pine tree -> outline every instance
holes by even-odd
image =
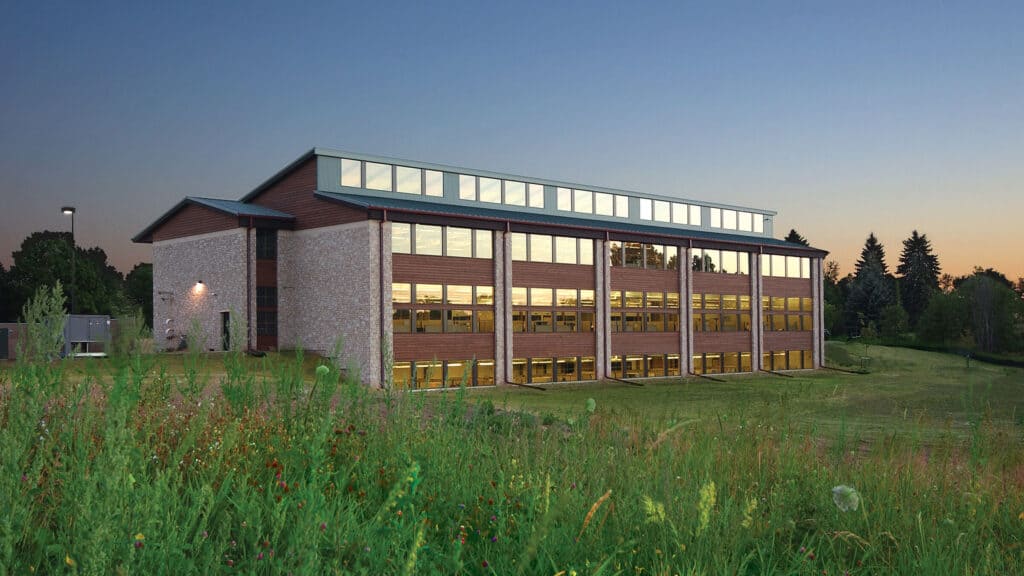
[[[903,242],[903,248],[897,270],[901,302],[910,319],[911,326],[915,326],[923,313],[927,308],[932,295],[939,291],[939,279],[941,270],[937,256],[933,255],[931,245],[925,234],[919,235],[915,229],[911,236]]]
[[[795,229],[791,229],[788,235],[783,240],[787,242],[799,244],[805,246],[809,246],[808,240],[798,233]]]
[[[852,281],[846,308],[847,325],[852,334],[859,333],[860,329],[873,325],[879,329],[883,309],[897,302],[894,279],[888,272],[884,249],[872,232],[862,250],[861,257],[855,265],[856,272]]]

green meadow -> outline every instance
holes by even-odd
[[[334,365],[300,353],[255,359],[236,354],[128,355],[108,359],[0,366],[0,498],[7,506],[0,518],[0,574],[550,574],[1018,574],[1024,572],[1024,370],[967,362],[960,357],[883,347],[829,343],[829,365],[870,371],[867,375],[833,371],[624,383],[420,392],[375,391],[344,379]]]

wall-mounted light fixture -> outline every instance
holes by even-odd
[[[198,280],[194,286],[192,290],[194,294],[199,295],[205,291],[206,287],[202,280]]]

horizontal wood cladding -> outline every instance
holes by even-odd
[[[481,360],[495,358],[495,338],[493,333],[441,334],[412,334],[398,333],[393,336],[395,361],[464,360],[475,358]]]
[[[717,332],[715,333],[698,333],[694,335],[694,353],[745,352],[750,352],[752,348],[752,336],[750,332]]]
[[[665,354],[679,354],[681,349],[679,332],[651,333],[632,333],[614,332],[611,337],[611,355]]]
[[[494,281],[494,263],[492,259],[488,259],[400,254],[392,254],[392,282],[479,285],[493,286]]]
[[[514,261],[512,265],[512,285],[545,288],[572,288],[595,289],[595,270],[593,266],[572,264],[562,264]]]
[[[317,189],[317,158],[311,158],[252,199],[252,203],[282,211],[295,216],[295,229],[305,229],[330,226],[366,220],[368,217],[365,211],[349,207],[339,203],[315,197],[314,193]]]
[[[794,332],[779,331],[781,332],[765,332],[764,337],[763,351],[811,350],[813,341],[813,332],[809,331]]]
[[[812,297],[812,287],[810,279],[801,279],[766,277],[763,280],[763,294],[766,296],[791,296]]]
[[[233,229],[239,227],[239,222],[237,217],[209,208],[193,204],[187,204],[152,233],[152,241],[159,241]]]
[[[748,275],[726,274],[703,272],[693,272],[693,293],[732,294],[749,295],[751,291],[751,277]]]
[[[277,260],[256,260],[256,286],[277,286]]]
[[[679,284],[679,270],[655,270],[621,267],[612,267],[610,281],[612,290],[636,290],[681,292]]]
[[[594,333],[585,332],[583,333],[540,334],[531,334],[517,333],[513,335],[513,348],[510,355],[515,358],[553,357],[576,356],[596,356],[596,337]]]

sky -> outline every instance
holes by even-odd
[[[237,199],[303,153],[316,146],[774,210],[776,237],[795,228],[850,273],[869,232],[878,235],[894,271],[904,239],[915,229],[929,237],[945,273],[966,274],[975,266],[993,267],[1013,279],[1024,275],[1024,33],[1024,2],[557,2],[123,2],[6,2],[0,3],[0,264],[11,266],[11,254],[31,231],[70,229],[59,207],[74,204],[77,243],[102,247],[122,272],[151,259],[151,247],[129,239],[187,195]]]

